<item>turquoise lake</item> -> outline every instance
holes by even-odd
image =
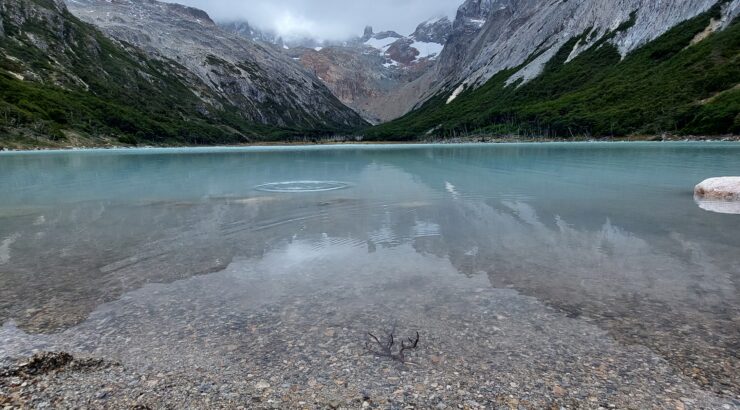
[[[274,320],[308,332],[328,317],[351,337],[374,325],[382,327],[398,316],[399,326],[411,329],[420,322],[433,341],[445,333],[443,322],[476,322],[494,307],[478,310],[468,296],[484,303],[499,303],[496,314],[510,319],[511,330],[527,322],[532,334],[499,337],[503,344],[529,339],[546,345],[560,329],[573,329],[572,343],[562,342],[562,349],[584,349],[591,343],[576,336],[590,332],[617,352],[639,348],[685,380],[722,397],[740,397],[740,291],[740,216],[703,210],[693,198],[693,187],[708,177],[740,175],[740,143],[574,143],[469,145],[420,145],[154,149],[0,153],[0,357],[18,357],[40,350],[58,349],[110,356],[135,366],[161,362],[166,350],[182,352],[181,367],[214,364],[228,344],[230,353],[242,349],[239,336],[264,306],[301,306],[313,302],[311,310],[296,308]],[[558,318],[540,330],[524,307]],[[458,354],[467,358],[486,357],[482,344]],[[203,340],[192,353],[182,347],[185,340]],[[384,307],[400,305],[408,315]]]

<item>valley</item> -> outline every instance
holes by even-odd
[[[358,28],[356,36],[343,39],[321,39],[308,36],[286,37],[248,20],[215,21],[202,9],[148,0],[105,1],[101,0],[3,0],[2,6],[0,127],[3,131],[0,146],[8,148],[95,146],[257,144],[269,142],[490,140],[657,138],[664,135],[679,139],[730,138],[740,132],[740,43],[737,20],[740,0],[689,0],[656,6],[646,0],[626,0],[620,6],[601,0],[579,0],[540,7],[530,0],[466,0],[453,18],[434,16],[418,24],[412,33]]]

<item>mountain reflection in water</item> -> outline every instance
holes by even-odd
[[[149,283],[196,298],[210,278],[220,284],[205,303],[219,303],[215,295],[250,306],[287,296],[295,300],[318,289],[342,288],[334,301],[338,307],[369,303],[381,304],[418,296],[416,289],[431,281],[446,288],[486,278],[489,287],[515,290],[604,329],[617,341],[645,345],[701,384],[737,392],[739,316],[737,281],[740,274],[740,217],[705,212],[695,205],[690,191],[695,181],[740,165],[740,149],[734,146],[628,144],[617,146],[577,144],[572,146],[423,147],[191,152],[141,154],[96,154],[72,153],[0,157],[0,189],[11,194],[0,203],[0,321],[29,335],[84,334],[85,323],[97,309],[114,309],[121,297],[136,299],[137,291]],[[268,182],[293,181],[349,181],[347,190],[296,193],[262,192],[253,188]],[[355,288],[355,297],[347,297],[347,286]],[[156,317],[162,324],[176,318]]]

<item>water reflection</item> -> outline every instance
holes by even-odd
[[[21,335],[59,333],[64,337],[48,336],[46,343],[86,344],[103,349],[112,344],[94,340],[106,317],[144,309],[137,294],[159,288],[174,299],[189,297],[190,303],[248,308],[287,296],[296,301],[325,289],[337,306],[353,306],[367,294],[367,304],[385,304],[425,294],[418,289],[431,282],[444,289],[475,283],[476,290],[484,277],[493,288],[511,288],[607,329],[616,340],[649,346],[689,376],[718,390],[737,390],[740,317],[737,283],[740,270],[740,221],[732,216],[706,213],[694,206],[689,183],[706,172],[696,151],[622,148],[503,147],[499,150],[422,148],[371,151],[361,150],[274,152],[235,155],[163,156],[43,157],[23,171],[0,161],[7,173],[0,185],[14,188],[0,210],[0,319],[13,339],[24,340]],[[345,190],[293,194],[252,190],[260,182],[280,180],[329,180],[338,176],[352,184]],[[135,325],[140,316],[131,315],[115,329],[128,329],[140,353],[146,350],[148,333],[165,323],[188,319],[175,317],[171,309],[155,311],[145,324]],[[716,166],[738,163],[737,151],[708,151]],[[62,169],[61,176],[45,174],[46,167]],[[61,194],[65,188],[80,195]],[[69,178],[61,187],[51,184]]]
[[[740,215],[740,201],[732,201],[712,200],[700,198],[695,198],[695,199],[698,206],[702,209],[711,212],[719,213],[724,214],[731,214]]]

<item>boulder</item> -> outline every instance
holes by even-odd
[[[707,179],[696,186],[694,191],[697,198],[713,200],[740,201],[740,177],[720,177]]]
[[[704,181],[695,187],[695,199],[700,208],[708,211],[727,214],[740,214],[740,177],[723,177],[719,178],[712,178]]]

